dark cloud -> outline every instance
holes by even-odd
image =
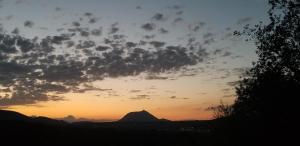
[[[102,33],[102,28],[98,28],[100,29],[93,29],[91,32],[92,35],[96,36],[100,36]]]
[[[96,18],[90,18],[89,21],[89,23],[93,24],[97,22],[99,20]]]
[[[61,11],[62,9],[63,8],[57,7],[56,6],[55,11]]]
[[[142,7],[141,6],[137,6],[136,9],[142,9]]]
[[[213,33],[205,33],[203,36],[204,40],[205,39],[212,37],[213,37]]]
[[[126,47],[131,48],[136,47],[138,45],[135,43],[131,42],[127,42],[126,45]]]
[[[107,46],[97,46],[95,49],[95,50],[100,51],[105,51],[111,48]]]
[[[212,36],[211,38],[208,38],[204,40],[203,44],[205,45],[209,45],[215,42],[215,40]]]
[[[163,28],[161,28],[158,30],[161,34],[165,34],[169,33],[169,31]]]
[[[19,28],[15,28],[14,31],[13,29],[11,33],[13,34],[17,34],[17,36],[20,32]]]
[[[218,55],[222,53],[224,51],[221,49],[218,49],[214,50],[213,54],[216,55]]]
[[[159,21],[163,21],[167,19],[164,15],[160,13],[156,13],[152,18],[154,20]]]
[[[153,74],[151,74],[147,76],[146,79],[149,80],[165,80],[170,79],[168,77],[155,75]]]
[[[67,45],[67,48],[73,47],[75,44],[75,42],[73,41],[68,41],[64,43]]]
[[[146,95],[145,94],[141,95],[137,95],[136,97],[128,98],[130,99],[137,100],[141,100],[150,99],[150,97],[149,99],[150,95]]]
[[[195,32],[199,31],[200,29],[201,28],[207,24],[203,22],[197,22],[199,23],[192,24],[191,23],[188,27],[190,31]]]
[[[83,14],[85,15],[83,16],[91,17],[93,14],[89,12],[87,12]]]
[[[55,30],[58,32],[60,32],[64,30],[64,28],[59,28]]]
[[[177,10],[182,9],[182,6],[178,5],[174,5],[172,6],[168,6],[169,9],[172,9]]]
[[[96,44],[94,41],[84,41],[82,42],[75,47],[78,49],[82,49],[94,47]]]
[[[79,27],[81,24],[79,22],[75,21],[71,23],[74,25],[72,26]]]
[[[166,43],[165,42],[157,41],[152,41],[148,43],[152,45],[156,48],[160,48],[163,47]]]
[[[147,31],[151,31],[155,29],[156,27],[157,26],[153,23],[148,23],[144,24],[140,27],[143,29]]]
[[[114,34],[120,30],[117,26],[118,26],[118,23],[113,23],[115,24],[112,24],[110,29],[109,32],[110,34]]]
[[[182,15],[183,13],[183,11],[178,11],[177,10],[176,15]]]
[[[156,36],[154,35],[145,35],[144,38],[147,39],[152,39]]]
[[[231,56],[233,54],[231,52],[225,51],[223,55],[221,56],[224,57]]]
[[[91,85],[84,84],[83,87],[74,88],[74,91],[72,92],[77,93],[84,93],[90,91],[97,91],[104,92],[109,91],[109,92],[114,90],[110,89],[104,89],[96,87],[95,87]]]
[[[90,34],[90,32],[82,30],[81,29],[80,34],[82,37],[88,37]]]
[[[70,39],[70,37],[72,37],[67,34],[61,34],[63,35],[50,37],[49,38],[51,41],[51,43],[60,45],[61,44],[65,41],[71,40]]]
[[[34,26],[34,22],[33,22],[29,20],[28,20],[24,22],[24,26],[27,27],[32,28]]]
[[[141,92],[141,90],[130,90],[131,93],[134,93]]]
[[[175,24],[179,22],[183,21],[183,18],[177,18],[175,19],[174,19],[173,23]]]

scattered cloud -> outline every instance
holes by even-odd
[[[24,26],[27,27],[32,28],[34,26],[34,22],[33,22],[29,20],[28,20],[24,22]]]
[[[107,27],[102,26],[90,27],[99,23],[97,17],[92,13],[88,12],[79,14],[80,19],[70,20],[59,27],[54,29],[57,34],[43,37],[30,38],[20,35],[23,27],[17,27],[12,30],[6,31],[0,31],[0,86],[4,88],[0,92],[4,92],[8,95],[0,95],[0,107],[5,107],[15,105],[31,105],[43,101],[53,101],[64,100],[62,94],[71,92],[78,93],[82,93],[90,91],[110,91],[113,89],[104,89],[87,85],[95,81],[107,78],[114,78],[131,76],[135,76],[146,73],[145,79],[150,80],[171,80],[172,78],[167,73],[172,73],[181,72],[185,66],[194,66],[205,61],[209,58],[209,54],[207,50],[203,45],[213,42],[213,33],[207,33],[202,36],[207,39],[200,43],[196,38],[188,39],[184,38],[182,43],[176,44],[170,44],[166,41],[158,39],[158,34],[171,34],[172,32],[167,26],[154,24],[167,21],[178,23],[184,20],[179,15],[183,15],[182,7],[178,5],[168,7],[176,13],[175,18],[167,17],[161,13],[154,14],[150,22],[138,25],[145,31],[141,31],[142,35],[135,40],[129,39],[123,32],[118,22],[111,24],[109,22]],[[191,32],[198,32],[205,24],[204,22],[190,24],[185,24]],[[34,28],[35,25],[33,21],[27,20],[22,25],[29,28]],[[130,99],[149,99],[149,95],[138,95]],[[195,76],[196,72],[183,72],[180,76]],[[55,13],[62,11],[62,8],[56,6]],[[136,93],[141,92],[138,90],[132,90],[129,92]],[[48,30],[48,28],[42,26],[38,29]],[[141,9],[141,6],[137,6],[136,9]],[[222,55],[224,56],[229,56],[226,53]]]
[[[131,93],[134,93],[141,92],[141,90],[130,90]]]
[[[151,95],[141,94],[143,95],[138,95],[135,97],[130,98],[128,99],[137,100],[146,100],[147,98],[147,100],[151,98],[149,98],[150,96]]]
[[[155,29],[156,27],[157,26],[153,23],[148,23],[144,24],[140,27],[143,29],[147,31],[151,31]]]
[[[159,21],[163,21],[167,19],[164,15],[160,13],[156,13],[152,18],[154,20]]]

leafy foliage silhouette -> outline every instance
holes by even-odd
[[[228,117],[226,129],[222,124],[222,130],[232,130],[234,137],[239,144],[267,144],[281,142],[285,144],[291,140],[290,133],[296,124],[295,115],[297,115],[297,99],[300,89],[300,49],[299,45],[300,35],[300,17],[299,12],[300,4],[300,0],[269,0],[270,8],[268,12],[270,20],[267,25],[261,23],[252,28],[248,24],[242,32],[235,32],[236,35],[250,36],[246,41],[253,40],[257,47],[256,52],[258,56],[258,61],[254,63],[252,67],[239,82],[236,88],[236,92],[237,98],[232,106],[218,106],[215,110],[221,118]],[[227,114],[228,110],[232,110],[231,114]]]

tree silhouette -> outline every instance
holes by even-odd
[[[257,48],[258,60],[254,65],[254,66],[239,83],[236,89],[237,98],[233,106],[233,114],[244,120],[251,119],[277,120],[282,119],[281,122],[286,121],[295,115],[297,105],[295,101],[299,95],[300,87],[300,49],[299,45],[300,35],[300,17],[299,12],[300,4],[300,0],[269,0],[271,7],[268,13],[269,13],[270,23],[267,25],[256,25],[255,29],[246,28],[245,32],[249,32],[250,36],[255,40]]]
[[[270,8],[268,12],[270,20],[267,25],[261,23],[252,28],[247,25],[243,32],[235,32],[236,35],[245,35],[250,37],[250,39],[255,41],[257,48],[256,52],[258,56],[258,61],[252,64],[253,66],[246,74],[236,87],[236,92],[237,98],[232,106],[226,106],[222,105],[214,109],[223,120],[219,126],[219,130],[224,136],[224,131],[230,131],[233,136],[231,141],[235,142],[239,145],[259,145],[282,142],[285,145],[291,141],[291,131],[297,126],[299,122],[295,116],[298,115],[298,99],[300,96],[300,50],[299,42],[300,38],[300,0],[269,0]],[[223,121],[226,116],[227,120]],[[231,111],[229,115],[227,111]]]

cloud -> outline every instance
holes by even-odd
[[[24,22],[24,26],[27,27],[32,28],[34,26],[34,22],[33,22],[29,20],[28,20]]]
[[[85,85],[95,81],[107,78],[114,78],[139,75],[143,73],[147,74],[144,79],[151,80],[168,80],[173,78],[165,74],[182,71],[183,67],[192,66],[205,61],[208,57],[207,49],[203,48],[202,44],[198,44],[193,41],[176,45],[172,45],[162,40],[156,41],[145,40],[143,36],[147,35],[153,39],[158,33],[163,34],[169,33],[169,30],[161,28],[151,34],[148,31],[156,30],[157,26],[153,23],[145,23],[140,27],[147,32],[136,40],[129,40],[127,36],[122,33],[118,22],[114,23],[107,27],[108,31],[102,31],[102,27],[95,28],[89,27],[90,23],[95,23],[93,14],[88,12],[84,14],[82,20],[78,21],[71,21],[59,29],[55,35],[31,39],[19,35],[20,28],[15,28],[10,34],[2,33],[7,31],[0,31],[0,81],[1,93],[5,91],[5,95],[0,95],[0,107],[7,107],[15,105],[30,105],[45,101],[53,101],[64,100],[63,94],[71,92],[80,93],[91,91],[107,91],[111,90]],[[158,22],[167,19],[163,14],[157,13],[151,18]],[[30,20],[24,22],[24,26],[31,28],[35,25]],[[149,95],[138,95],[135,99],[149,99]],[[199,29],[194,27],[201,25],[197,24],[190,28],[195,31]],[[180,9],[180,6],[173,6],[172,9]],[[57,7],[56,11],[61,11]],[[186,73],[185,75],[195,75]],[[97,37],[102,35],[106,37]]]
[[[207,33],[203,35],[204,40],[205,39],[213,37],[213,34],[211,33]]]
[[[150,99],[150,97],[149,99],[150,95],[142,94],[143,95],[138,95],[135,97],[130,98],[128,99],[137,100],[143,100]]]
[[[89,23],[93,24],[97,22],[99,20],[96,18],[90,18],[89,21]]]
[[[174,19],[173,23],[175,24],[183,21],[183,18],[179,18],[181,17]]]
[[[182,15],[183,13],[183,11],[178,11],[177,10],[176,15]]]
[[[166,43],[165,42],[157,41],[152,41],[148,43],[152,45],[156,48],[160,48],[163,47]]]
[[[105,51],[111,48],[108,46],[97,46],[95,49],[95,50],[100,51]]]
[[[147,76],[146,79],[149,80],[165,80],[169,79],[169,77],[161,76],[151,74]]]
[[[112,23],[110,30],[109,29],[109,34],[114,34],[120,30],[117,26],[118,26],[118,23],[114,23],[113,25]]]
[[[20,32],[19,28],[15,28],[14,31],[13,29],[11,33],[13,34],[17,34],[17,36]]]
[[[163,28],[161,28],[158,30],[161,34],[165,34],[169,33],[169,31]]]
[[[190,24],[188,25],[188,29],[192,32],[196,32],[200,30],[200,28],[201,28],[207,24],[204,22],[197,22],[199,23]]]
[[[172,6],[168,6],[169,9],[177,10],[182,9],[182,6],[178,5],[174,5]]]
[[[167,19],[164,15],[160,13],[156,13],[152,18],[154,20],[159,21],[163,21]]]
[[[81,24],[79,22],[75,21],[71,23],[74,25],[72,26],[79,27]]]
[[[155,35],[145,35],[144,38],[147,39],[151,39],[155,38]]]
[[[136,6],[136,9],[142,9],[142,7],[140,6]]]
[[[90,48],[96,46],[96,43],[93,41],[89,41],[91,40],[87,41],[84,41],[77,45],[76,48],[79,49]]]
[[[157,26],[153,23],[148,23],[144,24],[140,27],[143,29],[147,31],[151,31],[155,29],[156,27]]]
[[[91,17],[93,14],[89,12],[87,12],[83,14],[85,15],[83,16]]]
[[[61,11],[62,9],[63,8],[57,7],[56,6],[55,11]]]
[[[221,56],[224,57],[231,56],[233,54],[231,52],[225,51],[223,55]]]
[[[100,29],[93,29],[91,32],[92,35],[97,36],[101,36],[102,32],[102,28],[98,28]]]
[[[141,92],[141,90],[130,90],[131,93],[134,93]]]

